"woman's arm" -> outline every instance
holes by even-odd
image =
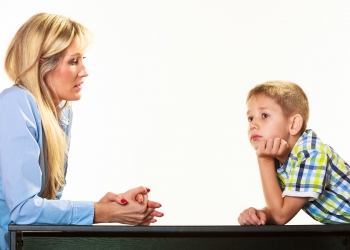
[[[33,97],[28,92],[17,87],[13,87],[3,92],[0,98],[0,169],[1,186],[0,199],[4,201],[8,210],[8,220],[12,221],[19,224],[45,223],[56,224],[93,224],[94,205],[92,201],[64,201],[43,199],[39,195],[44,184],[39,163],[40,149],[42,146],[42,138],[41,122],[37,107]]]
[[[26,91],[14,87],[0,97],[0,174],[1,182],[0,202],[5,200],[8,211],[8,217],[6,220],[19,224],[68,224],[87,225],[96,222],[117,222],[131,224],[147,224],[157,221],[152,217],[156,216],[160,218],[163,214],[154,210],[160,208],[160,204],[148,200],[147,189],[143,187],[130,190],[123,194],[117,194],[109,193],[98,202],[84,201],[51,200],[43,199],[39,195],[43,187],[42,171],[39,164],[40,150],[43,138],[42,134],[40,117],[33,97]],[[141,204],[135,201],[137,194],[142,194],[143,200]]]

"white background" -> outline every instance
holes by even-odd
[[[309,128],[313,129],[344,158],[349,161],[350,157],[349,127],[350,31],[350,2],[338,0],[327,1],[315,0],[276,0],[254,1],[239,0],[113,1],[104,0],[94,1],[77,0],[45,1],[8,0],[0,2],[0,56],[3,60],[8,44],[16,31],[29,17],[39,12],[62,14],[82,23],[95,33],[94,47],[86,54],[89,75],[84,84],[84,95],[81,101],[74,103],[74,122],[67,183],[63,198],[78,200],[97,200],[108,191],[121,192],[140,185],[151,188],[150,198],[163,204],[164,217],[159,219],[157,225],[236,225],[238,214],[248,206],[263,207],[264,201],[255,157],[246,135],[247,126],[245,100],[248,90],[257,84],[268,80],[281,79],[298,83],[308,93],[311,109]],[[289,224],[318,224],[301,211]],[[2,69],[0,75],[0,90],[12,85]]]

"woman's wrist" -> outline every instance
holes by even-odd
[[[96,223],[106,223],[110,222],[110,215],[111,207],[112,203],[107,203],[95,202],[94,205],[94,218],[93,222]]]

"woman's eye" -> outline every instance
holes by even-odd
[[[70,62],[71,65],[77,65],[79,62],[79,60],[82,60],[86,58],[87,57],[80,57],[77,59],[75,59],[71,61]]]
[[[254,119],[252,117],[248,117],[248,122],[250,122]]]
[[[269,115],[264,113],[263,115],[262,113],[262,116],[263,118],[267,118]]]
[[[73,60],[69,63],[72,65],[76,65],[78,62],[78,60]]]

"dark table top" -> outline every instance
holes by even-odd
[[[103,224],[103,225],[96,224],[88,226],[68,225],[13,225],[9,225],[9,231],[18,231],[27,232],[25,231],[36,232],[48,231],[55,232],[100,232],[129,233],[157,233],[159,234],[164,233],[168,234],[204,233],[279,233],[337,233],[346,232],[350,233],[350,224],[346,224],[324,225],[320,224],[314,225],[286,225],[280,226],[276,225],[254,226],[241,226],[237,225],[231,226],[221,225],[195,226],[189,225],[183,226],[179,225],[171,226],[129,226],[112,224],[114,225]]]

